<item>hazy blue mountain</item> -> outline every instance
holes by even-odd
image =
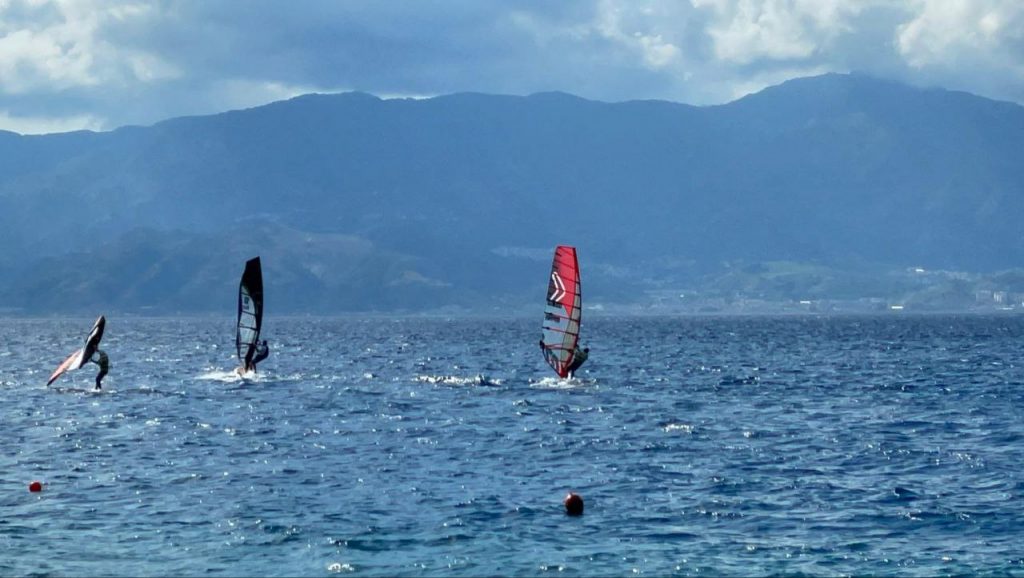
[[[755,291],[831,294],[860,286],[867,297],[891,287],[878,276],[912,267],[994,273],[1024,264],[1024,242],[1018,222],[1024,211],[1024,107],[940,89],[925,90],[862,76],[833,74],[790,81],[725,105],[703,108],[653,100],[603,104],[556,92],[522,97],[458,94],[422,100],[382,100],[368,94],[309,95],[244,111],[168,120],[153,126],[30,137],[0,132],[0,296],[5,307],[37,312],[112,309],[161,312],[233,310],[237,280],[247,256],[263,254],[268,296],[277,312],[416,311],[442,307],[480,311],[525,307],[542,298],[552,249],[558,242],[579,246],[587,302],[642,302],[648,290]],[[830,279],[779,285],[734,273],[767,262],[806,263]]]

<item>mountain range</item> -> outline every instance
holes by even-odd
[[[701,107],[662,101],[597,102],[562,93],[509,96],[463,93],[424,99],[382,99],[363,93],[311,94],[251,109],[167,120],[152,126],[31,136],[0,131],[0,310],[27,314],[121,312],[165,314],[234,311],[238,280],[247,257],[262,255],[269,313],[423,312],[434,311],[493,313],[539,310],[555,244],[579,247],[585,304],[642,307],[664,292],[782,299],[897,298],[921,282],[893,277],[893,272],[938,270],[1009,279],[1024,262],[1020,219],[1024,211],[1024,107],[960,92],[918,88],[857,74],[829,74],[786,82],[724,105]]]

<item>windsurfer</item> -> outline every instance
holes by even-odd
[[[99,391],[102,387],[101,383],[104,377],[108,374],[109,368],[109,360],[107,355],[103,350],[97,349],[93,357],[88,360],[91,362],[96,363],[99,367],[99,372],[96,377],[95,382],[95,389]]]
[[[266,359],[269,355],[269,348],[266,340],[262,340],[256,347],[250,367],[254,372],[258,363]]]
[[[264,340],[257,344],[253,352],[253,356],[251,360],[243,364],[243,366],[236,368],[235,372],[240,376],[246,373],[256,371],[256,365],[260,362],[266,359],[269,355],[269,348],[266,340]]]
[[[574,374],[583,364],[589,358],[589,347],[586,347],[581,350],[578,346],[575,348],[572,363],[568,366],[567,371],[569,377],[571,380]]]

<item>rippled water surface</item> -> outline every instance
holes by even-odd
[[[6,320],[0,328],[0,397],[4,410],[0,455],[0,574],[39,575],[794,575],[1024,574],[1024,317],[893,317],[594,319],[583,326],[591,360],[573,383],[553,379],[536,348],[540,320],[269,318],[264,325],[272,353],[252,382],[234,379],[232,319],[142,319],[109,317],[103,344],[113,363],[103,393],[91,393],[94,366],[66,375],[49,389],[43,385],[51,370],[86,336],[93,319]],[[570,489],[585,497],[586,513],[577,519],[564,516],[561,500]],[[44,482],[42,493],[27,491],[31,480]]]

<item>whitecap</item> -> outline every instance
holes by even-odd
[[[586,385],[584,381],[578,378],[568,378],[546,377],[539,380],[530,380],[531,387],[551,389],[574,389]]]
[[[671,432],[678,431],[689,434],[693,434],[694,426],[687,424],[678,424],[674,423],[664,426],[662,429],[667,432]]]
[[[473,376],[437,375],[419,375],[415,377],[415,381],[424,382],[434,384],[457,385],[501,385],[503,380],[490,378],[481,374]]]
[[[237,382],[243,380],[243,376],[240,376],[235,370],[226,371],[215,369],[199,375],[195,379],[216,381],[225,382]]]

